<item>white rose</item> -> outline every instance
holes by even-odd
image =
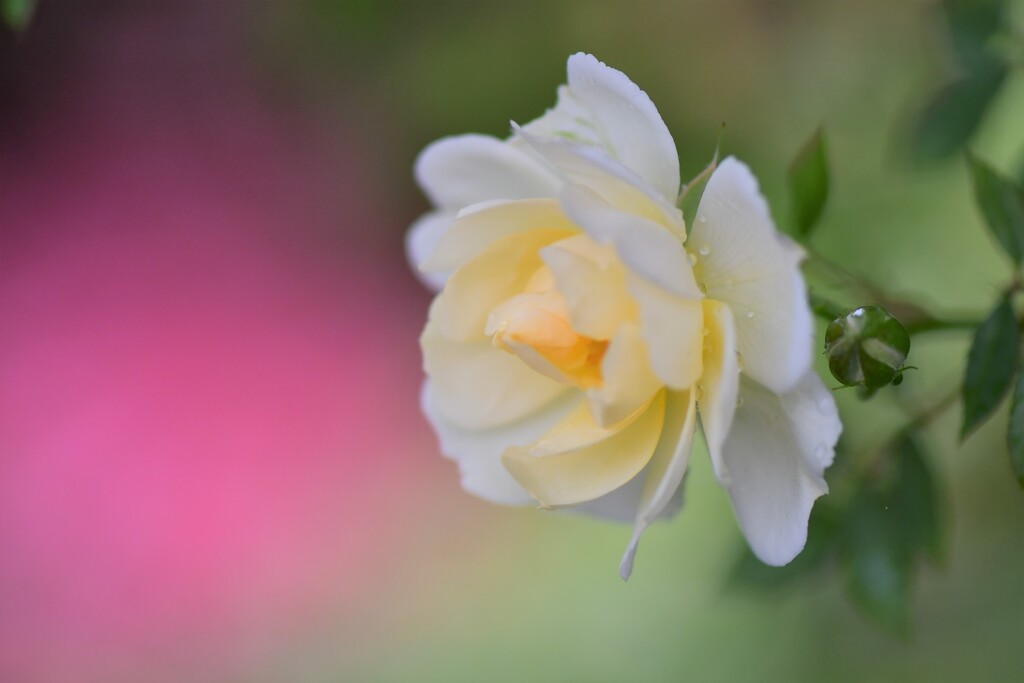
[[[416,222],[407,237],[410,256],[438,292],[421,339],[426,375],[422,404],[445,454],[458,462],[465,490],[496,503],[519,505],[538,501],[545,509],[570,507],[605,517],[633,520],[634,530],[619,570],[625,579],[630,574],[638,538],[651,521],[676,509],[698,417],[718,481],[727,489],[742,530],[755,554],[767,564],[785,565],[803,549],[812,501],[827,491],[822,472],[831,464],[841,427],[833,398],[810,367],[814,332],[800,269],[801,249],[775,230],[766,204],[748,167],[731,157],[720,163],[708,182],[689,235],[675,205],[680,182],[675,143],[651,100],[623,74],[583,53],[568,60],[568,84],[560,88],[557,106],[504,141],[477,134],[443,139],[426,148],[416,163],[416,178],[437,209]]]

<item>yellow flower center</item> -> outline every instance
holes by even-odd
[[[554,278],[547,266],[542,266],[532,276],[523,292],[508,299],[493,309],[489,317],[486,332],[492,339],[494,346],[517,356],[533,369],[557,381],[582,388],[601,386],[601,363],[609,342],[583,336],[574,330],[570,322],[568,307],[564,297],[556,288]]]

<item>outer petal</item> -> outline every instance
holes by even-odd
[[[559,179],[545,165],[523,150],[490,136],[471,134],[444,138],[426,146],[415,162],[414,173],[417,181],[428,197],[436,206],[456,211],[479,202],[500,199],[508,200],[556,196],[560,183]]]
[[[429,259],[440,239],[451,226],[454,220],[454,214],[443,211],[433,211],[425,214],[415,221],[406,233],[405,243],[407,258],[415,274],[432,291],[439,291],[444,285],[452,269],[440,268],[428,273],[420,267]]]
[[[722,446],[731,428],[736,408],[740,380],[738,362],[736,355],[736,336],[733,318],[728,306],[720,302],[708,299],[703,301],[704,323],[707,332],[703,354],[703,371],[700,384],[702,396],[698,401],[701,423],[716,476],[721,485],[729,485],[729,475],[722,457]]]
[[[790,390],[804,375],[810,366],[814,332],[803,279],[799,269],[802,252],[796,245],[775,230],[765,201],[751,172],[744,164],[731,157],[724,160],[712,175],[703,194],[689,241],[690,249],[700,255],[696,268],[696,276],[706,287],[708,297],[726,302],[735,314],[738,348],[744,360],[744,372],[776,393]]]
[[[531,277],[543,264],[539,254],[542,247],[571,235],[569,231],[554,229],[537,229],[501,237],[453,273],[438,298],[437,318],[443,334],[451,340],[470,341],[484,339],[488,316],[495,306],[522,291]]]
[[[550,269],[569,309],[572,325],[579,333],[594,339],[607,340],[614,335],[623,321],[636,321],[638,316],[636,304],[629,294],[627,287],[627,272],[611,247],[597,244],[586,235],[578,235],[553,244],[541,250],[541,257]]]
[[[535,372],[515,357],[492,346],[489,341],[463,343],[451,340],[441,334],[437,318],[438,303],[435,299],[428,322],[420,339],[424,360],[424,369],[432,384],[433,405],[438,413],[455,425],[470,430],[482,430],[513,423],[549,404],[566,392],[565,386]]]
[[[596,424],[585,406],[580,406],[534,444],[526,448],[510,447],[502,457],[502,461],[515,480],[545,506],[571,505],[598,498],[626,484],[641,471],[651,458],[661,433],[664,415],[664,397],[660,395],[634,419],[612,429],[605,429]]]
[[[518,139],[535,153],[552,165],[561,176],[572,183],[590,189],[616,208],[627,213],[644,217],[669,229],[684,240],[685,234],[681,211],[671,201],[667,200],[630,169],[613,159],[600,148],[560,138],[536,138],[513,124],[513,129]]]
[[[728,491],[740,526],[752,550],[765,563],[778,566],[788,563],[801,551],[806,542],[808,521],[813,501],[828,490],[822,474],[832,461],[841,426],[833,397],[814,371],[810,370],[789,393],[777,395],[749,380],[741,382],[740,395],[744,402],[737,409],[732,428],[722,448],[723,459],[731,477]]]
[[[609,427],[624,420],[647,404],[662,387],[662,383],[650,368],[647,349],[636,324],[627,322],[622,324],[610,343],[601,365],[603,384],[599,387],[588,390],[587,395],[591,415],[602,426]]]
[[[460,470],[462,487],[467,491],[490,502],[508,505],[524,505],[534,503],[533,499],[511,476],[501,463],[501,454],[510,446],[526,446],[537,440],[579,402],[580,395],[567,391],[563,398],[539,411],[511,424],[487,430],[470,430],[462,429],[445,418],[437,408],[428,380],[421,394],[421,405],[439,439],[442,453],[457,461]]]
[[[424,271],[453,271],[487,248],[501,238],[535,229],[560,229],[574,232],[578,230],[564,214],[557,199],[541,199],[486,202],[470,206],[459,213],[453,224],[436,239],[435,245],[420,263]]]
[[[650,98],[623,73],[607,66],[589,54],[577,53],[568,59],[568,87],[560,88],[558,106],[527,127],[531,133],[537,135],[563,135],[587,142],[599,144],[611,155],[633,171],[670,202],[674,202],[680,183],[678,158],[672,137]]]
[[[686,471],[690,454],[696,417],[694,392],[671,393],[666,402],[665,423],[659,443],[649,465],[631,539],[620,563],[620,576],[626,581],[631,574],[636,551],[641,534],[662,512],[677,494]]]

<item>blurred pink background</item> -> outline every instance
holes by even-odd
[[[240,14],[231,9],[201,8],[199,22],[180,12],[139,9],[129,23],[99,16],[85,32],[42,16],[14,74],[6,74],[5,125],[15,127],[0,138],[0,652],[2,681],[142,680],[222,680],[259,650],[328,615],[363,610],[369,584],[388,581],[402,546],[385,540],[401,532],[418,494],[417,480],[448,470],[412,447],[428,438],[416,406],[420,373],[416,342],[425,296],[409,274],[395,239],[408,219],[372,197],[361,141],[349,138],[343,121],[311,120],[268,97],[246,72],[239,45],[221,44],[228,31],[206,31]]]

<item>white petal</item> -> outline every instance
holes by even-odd
[[[567,216],[597,243],[612,245],[619,257],[630,271],[671,293],[690,298],[702,298],[685,250],[678,238],[659,224],[639,215],[618,209],[610,204],[605,197],[583,187],[568,185],[560,195],[560,201]]]
[[[427,146],[416,159],[414,171],[417,181],[432,202],[438,207],[456,211],[479,202],[500,199],[510,200],[531,198],[554,197],[561,182],[544,164],[522,150],[490,136],[470,134],[443,138]]]
[[[778,566],[788,563],[802,550],[806,541],[808,520],[813,501],[829,490],[822,475],[833,459],[835,446],[842,428],[832,394],[811,369],[789,393],[778,395],[746,379],[741,382],[740,395],[743,404],[737,408],[732,428],[722,448],[723,458],[731,478],[728,490],[739,524],[753,552],[765,563]]]
[[[579,53],[568,58],[568,86],[559,89],[559,99],[556,107],[526,128],[534,135],[563,135],[592,144],[599,144],[613,157],[629,168],[670,202],[674,202],[680,183],[678,157],[672,136],[650,98],[623,73],[604,64],[591,55]]]
[[[609,156],[600,148],[575,142],[562,138],[537,138],[513,124],[513,131],[518,138],[553,167],[565,180],[589,189],[619,210],[644,217],[665,227],[678,234],[681,239],[685,238],[681,211],[671,201],[667,200],[634,172]]]
[[[702,372],[703,315],[702,300],[685,298],[675,295],[639,277],[631,275],[628,284],[630,292],[639,306],[641,335],[646,343],[651,367],[657,377],[668,386],[677,390],[687,389],[698,381]]]
[[[554,199],[537,199],[488,202],[473,205],[460,212],[450,227],[440,235],[428,257],[420,262],[424,271],[453,271],[503,237],[539,228],[555,228],[570,231],[578,230],[562,212],[560,204]]]
[[[679,393],[671,392],[666,400],[664,428],[660,440],[647,469],[642,496],[635,520],[632,536],[620,564],[620,576],[626,581],[631,574],[639,539],[645,529],[658,517],[677,494],[685,474],[692,446],[693,435],[696,418],[695,399],[692,391]]]
[[[541,249],[541,257],[553,274],[559,292],[564,296],[573,328],[581,334],[593,339],[608,340],[613,336],[623,321],[637,321],[637,306],[627,290],[627,272],[611,246],[597,244],[586,235],[576,235]]]
[[[814,330],[804,282],[799,269],[802,251],[787,238],[776,231],[765,201],[751,172],[744,164],[731,157],[721,162],[706,186],[690,236],[689,248],[700,255],[695,271],[697,277],[707,288],[707,297],[727,302],[735,315],[738,348],[744,359],[744,373],[775,392],[784,392],[794,386],[810,367]]]
[[[438,305],[435,300],[427,325],[420,339],[426,375],[431,379],[433,403],[438,413],[457,426],[471,430],[482,430],[513,423],[551,403],[566,391],[565,386],[535,372],[514,356],[493,347],[489,341],[466,343],[451,340],[441,334],[437,318]]]
[[[440,211],[426,213],[414,222],[407,232],[405,240],[406,254],[413,271],[420,280],[430,289],[435,292],[441,289],[451,272],[452,268],[442,268],[427,273],[422,267],[429,259],[440,239],[450,228],[456,216],[452,213]]]
[[[508,505],[524,505],[534,503],[534,499],[515,481],[501,463],[501,454],[510,446],[526,446],[534,442],[546,432],[580,401],[578,392],[569,392],[560,400],[518,421],[498,428],[477,431],[463,429],[446,419],[436,407],[428,380],[424,384],[421,396],[422,408],[439,439],[442,454],[457,461],[461,476],[461,484],[466,491],[491,502]]]
[[[627,322],[622,324],[609,345],[601,364],[602,382],[601,386],[587,390],[587,398],[591,413],[598,424],[608,427],[622,421],[646,405],[662,387],[662,383],[650,367],[648,351],[637,325]]]
[[[502,461],[515,480],[545,506],[573,505],[601,497],[626,484],[646,466],[655,450],[662,430],[664,414],[664,399],[660,393],[648,406],[633,419],[624,422],[610,430],[596,424],[585,406],[580,406],[533,444],[524,448],[512,447],[502,455]]]
[[[722,458],[722,446],[731,427],[736,408],[740,380],[738,362],[736,354],[736,335],[733,317],[727,305],[707,298],[703,303],[704,324],[707,334],[703,358],[703,370],[700,384],[702,392],[698,402],[701,423],[716,476],[719,482],[726,486],[729,482],[729,474]]]

